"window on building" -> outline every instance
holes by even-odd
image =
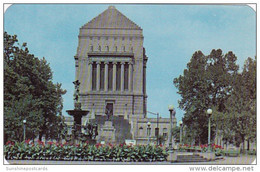
[[[93,45],[90,46],[90,51],[93,52]]]
[[[124,90],[128,90],[128,73],[129,69],[128,71],[129,65],[126,63],[124,66]]]
[[[101,51],[101,46],[99,45],[98,47],[98,51]]]
[[[159,128],[155,128],[155,135],[156,137],[159,136]]]
[[[92,90],[96,90],[96,81],[97,77],[96,79],[97,66],[96,63],[93,63],[92,68]]]
[[[110,63],[108,65],[108,90],[112,90],[113,78],[113,65],[114,64]]]
[[[117,46],[115,46],[115,52],[117,52]]]
[[[143,137],[143,127],[141,127],[143,126],[139,127],[139,136]]]
[[[116,90],[120,90],[120,85],[121,87],[120,83],[121,85],[121,65],[119,62],[116,66]]]
[[[167,128],[163,128],[163,137],[166,138],[168,137],[168,133]]]
[[[122,51],[125,52],[125,46],[122,46]]]
[[[104,71],[105,66],[104,63],[101,63],[100,68],[100,90],[104,90],[104,75],[105,69]]]
[[[106,46],[106,51],[109,51],[109,46]]]

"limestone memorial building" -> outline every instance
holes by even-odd
[[[109,6],[106,10],[81,27],[79,31],[77,52],[75,56],[75,80],[79,80],[80,84],[79,99],[83,110],[89,110],[90,113],[82,119],[82,126],[89,122],[96,123],[98,126],[99,134],[96,141],[100,142],[103,141],[113,143],[121,143],[127,140],[135,140],[136,144],[147,144],[148,140],[150,142],[156,141],[157,134],[164,136],[166,145],[169,141],[170,123],[169,118],[160,118],[157,125],[157,118],[147,118],[147,105],[146,82],[146,70],[148,58],[143,45],[144,38],[142,28],[126,17],[113,6]],[[72,125],[73,119],[67,117],[67,124]],[[174,118],[174,126],[176,126],[176,118]],[[148,121],[152,124],[147,125]]]

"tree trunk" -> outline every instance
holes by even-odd
[[[244,154],[245,146],[245,137],[243,136],[241,136],[242,142],[242,151]]]
[[[43,133],[41,131],[39,134],[39,141],[43,141],[42,140]]]

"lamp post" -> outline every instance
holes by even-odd
[[[209,117],[208,124],[208,146],[210,146],[210,142],[211,128],[211,122],[210,118],[212,114],[212,109],[208,109],[207,112],[207,113]],[[209,152],[209,149],[208,150]]]
[[[148,111],[147,112],[154,115],[157,115],[157,124],[155,133],[157,140],[157,147],[159,144],[159,113],[156,113]]]
[[[24,119],[23,122],[23,126],[24,132],[23,134],[24,138],[24,142],[26,139],[26,119]]]
[[[182,143],[182,126],[183,122],[181,121],[179,121],[180,129],[180,146]]]
[[[173,105],[169,105],[168,108],[168,109],[170,112],[170,137],[169,146],[169,150],[171,150],[172,152],[173,148],[172,141],[172,137],[173,123],[173,116],[175,116],[175,112],[176,113],[174,109],[174,106]]]
[[[151,123],[149,122],[147,122],[147,128],[148,140],[148,144],[150,144],[150,139],[151,129],[150,131],[151,127],[150,129]]]

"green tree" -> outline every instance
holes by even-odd
[[[51,125],[55,125],[61,119],[56,116],[61,115],[62,105],[62,95],[67,92],[61,88],[61,83],[54,84],[52,81],[52,71],[45,59],[39,59],[32,54],[29,53],[26,43],[19,45],[16,34],[12,36],[5,32],[4,35],[4,121],[4,125],[5,141],[10,139],[22,141],[23,132],[22,123],[23,119],[27,120],[26,128],[27,138],[34,138],[40,134],[40,140],[42,135],[48,133]],[[59,131],[55,130],[53,134]]]
[[[226,114],[229,118],[228,120],[230,124],[230,128],[233,134],[233,139],[238,147],[242,142],[242,148],[244,151],[244,143],[247,138],[248,142],[254,140],[256,137],[256,60],[249,58],[245,61],[244,67],[242,73],[237,75],[235,85],[234,85],[232,94],[228,100],[227,103],[228,106]]]
[[[212,50],[210,55],[206,56],[200,51],[195,52],[192,57],[190,61],[187,65],[187,69],[184,70],[183,75],[181,75],[177,78],[175,78],[173,82],[182,98],[179,102],[179,107],[186,112],[184,116],[183,122],[189,128],[196,131],[195,140],[195,144],[202,143],[207,143],[208,131],[208,116],[205,111],[209,108],[215,109],[220,112],[224,112],[226,108],[225,103],[230,96],[233,87],[234,81],[234,75],[235,77],[239,68],[236,64],[236,56],[231,52],[226,53],[228,54],[223,55],[222,50],[218,49],[219,50]],[[212,132],[212,138],[214,137],[216,128],[218,127],[213,119]]]

